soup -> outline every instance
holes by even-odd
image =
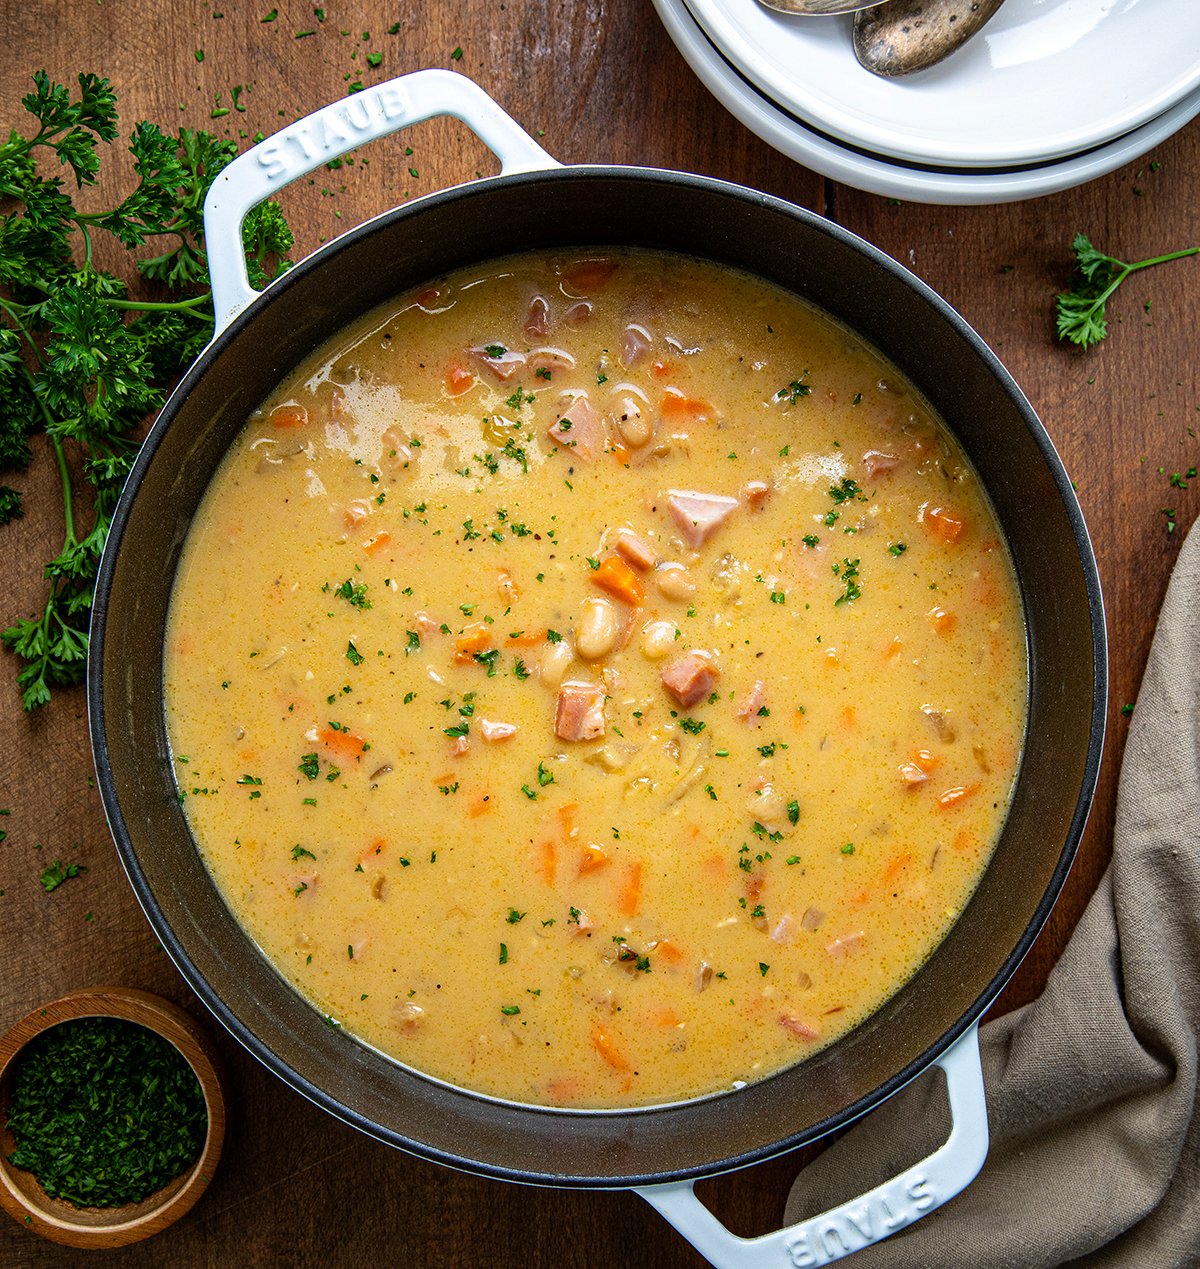
[[[865,1019],[916,971],[962,911],[995,848],[1018,767],[1026,710],[1026,649],[1016,579],[993,513],[964,454],[916,393],[869,346],[786,291],[713,264],[655,252],[520,256],[461,271],[366,316],[290,375],[250,420],[213,480],[188,537],[174,587],[166,648],[166,710],[177,783],[198,846],[231,909],[281,973],[334,1024],[412,1067],[465,1088],[527,1103],[588,1107],[658,1104],[733,1088],[804,1059]]]

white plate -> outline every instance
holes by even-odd
[[[1200,89],[1150,122],[1103,147],[1063,160],[1015,171],[952,172],[907,165],[856,151],[820,134],[780,110],[736,73],[701,31],[682,0],[652,0],[667,31],[689,65],[721,103],[750,130],[778,150],[808,168],[837,181],[868,192],[914,202],[948,205],[984,205],[1023,200],[1067,189],[1103,175],[1136,159],[1200,113]]]
[[[859,66],[852,49],[852,17],[802,18],[770,11],[754,0],[687,0],[692,16],[730,63],[761,92],[808,124],[843,141],[886,156],[929,165],[998,167],[1043,162],[1105,144],[1153,119],[1200,87],[1200,0],[1007,0],[982,31],[945,62],[909,77],[885,80]]]

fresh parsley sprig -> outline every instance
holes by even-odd
[[[203,237],[203,198],[213,178],[237,153],[233,142],[186,128],[171,136],[145,120],[135,125],[128,144],[138,184],[109,211],[85,212],[76,208],[52,160],[72,174],[77,190],[95,184],[103,155],[119,133],[116,98],[108,79],[80,73],[77,97],[40,70],[22,104],[33,123],[28,136],[13,128],[0,151],[0,357],[0,470],[26,467],[30,459],[29,437],[44,430],[58,468],[64,505],[63,550],[44,567],[49,590],[43,610],[0,631],[0,642],[23,662],[17,677],[27,711],[48,703],[52,689],[83,678],[95,574],[119,493],[138,449],[143,421],[165,401],[166,386],[208,343],[214,325]],[[249,215],[242,234],[251,282],[260,287],[284,266],[293,238],[277,205],[265,204]],[[130,252],[138,251],[137,271],[160,291],[161,299],[132,298],[124,281],[92,263],[95,234],[110,234]],[[0,525],[22,513],[17,491],[0,486]],[[71,475],[76,458],[92,496],[79,500]],[[158,255],[140,255],[150,242],[162,245]]]
[[[1097,250],[1084,234],[1077,233],[1073,242],[1077,266],[1077,276],[1071,290],[1058,295],[1056,326],[1058,337],[1076,344],[1086,349],[1102,341],[1107,336],[1106,303],[1132,272],[1197,254],[1200,247],[1193,247],[1131,263],[1127,263]]]

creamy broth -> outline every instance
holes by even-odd
[[[487,1094],[546,1105],[613,1106],[663,1102],[728,1089],[802,1060],[863,1020],[913,974],[955,921],[984,870],[1004,820],[1020,754],[1026,706],[1026,649],[1016,582],[994,515],[965,456],[916,393],[867,345],[781,289],[707,263],[647,252],[513,257],[448,277],[367,316],[301,365],[255,413],[215,477],[192,527],[175,583],[166,648],[166,709],[177,782],[200,850],[232,910],[274,964],[332,1022],[416,1069]]]

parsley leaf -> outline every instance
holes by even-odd
[[[29,460],[28,436],[46,432],[62,486],[65,528],[61,552],[44,567],[48,593],[42,611],[19,618],[0,633],[0,642],[23,663],[16,678],[27,711],[48,703],[54,689],[83,679],[95,574],[119,493],[132,466],[145,418],[162,407],[169,382],[197,356],[212,336],[213,319],[202,223],[204,197],[211,182],[236,154],[235,143],[185,128],[172,135],[144,120],[134,125],[128,145],[137,184],[110,210],[82,211],[76,207],[61,175],[42,175],[38,159],[49,172],[67,169],[77,189],[96,184],[102,157],[118,134],[116,96],[108,79],[80,73],[76,93],[39,70],[21,103],[30,118],[26,134],[14,128],[0,145],[0,190],[6,198],[0,222],[0,470],[24,467]],[[252,283],[262,285],[282,267],[292,239],[278,207],[268,204],[248,216],[243,235]],[[127,282],[136,276],[131,258],[125,279],[96,267],[93,249],[100,234],[109,235],[129,251],[138,251],[137,272],[158,295],[148,299],[131,296]],[[20,502],[10,490],[0,494],[0,524],[20,514]],[[80,469],[91,496],[77,497]]]
[[[1056,297],[1056,332],[1060,340],[1067,340],[1085,349],[1102,341],[1108,335],[1106,304],[1120,285],[1135,271],[1200,253],[1200,247],[1193,247],[1131,263],[1127,263],[1099,251],[1083,233],[1076,233],[1073,244],[1076,260],[1076,275],[1071,289]]]

